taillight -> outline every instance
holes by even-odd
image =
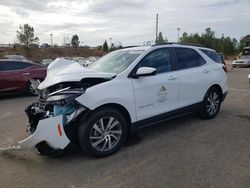
[[[227,66],[226,65],[222,65],[224,66],[222,67],[225,72],[226,74],[227,72]]]

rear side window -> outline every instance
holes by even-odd
[[[177,62],[177,70],[185,69],[200,66],[206,63],[206,62],[195,50],[188,48],[174,48],[175,53]]]
[[[215,51],[208,50],[200,49],[202,52],[214,61],[218,63],[222,63],[221,59]]]
[[[160,48],[162,49],[158,49],[151,52],[143,58],[141,62],[139,63],[139,67],[151,67],[156,69],[158,74],[159,73],[168,72],[172,70],[172,60],[170,50],[167,48]]]
[[[4,71],[8,71],[19,70],[24,69],[28,67],[33,66],[31,64],[23,62],[13,62],[9,61],[11,62],[3,62],[1,63],[2,67],[3,72]]]

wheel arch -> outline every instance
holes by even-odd
[[[207,95],[208,91],[212,88],[215,88],[219,90],[220,94],[220,98],[222,101],[223,97],[223,91],[220,85],[218,84],[214,84],[210,87],[209,88],[206,93]],[[206,97],[206,95],[204,96]]]

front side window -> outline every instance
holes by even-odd
[[[23,62],[13,62],[9,61],[11,62],[4,62],[0,63],[2,64],[2,67],[3,71],[11,71],[24,69],[31,66],[31,64]]]
[[[121,51],[115,51],[110,53],[99,59],[91,65],[88,68],[92,70],[109,73],[115,73],[117,74],[123,72],[137,57],[143,53],[143,50],[125,50]]]
[[[218,63],[222,63],[222,61],[218,54],[214,51],[210,50],[199,49],[202,51],[202,52],[214,61]]]
[[[180,70],[200,66],[206,63],[204,59],[194,50],[189,48],[174,48],[175,53],[177,62],[177,69]]]
[[[163,49],[158,49],[151,52],[145,57],[142,60],[139,64],[139,67],[151,67],[156,69],[156,73],[159,73],[168,72],[172,70],[172,62],[170,50],[167,48],[161,48]]]

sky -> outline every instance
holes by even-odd
[[[19,27],[19,25],[27,23],[33,27],[35,31],[35,36],[38,36],[40,44],[45,43],[50,43],[50,34],[53,34],[53,43],[61,46],[64,41],[64,37],[71,38],[74,34],[78,35],[82,45],[86,45],[93,46],[102,45],[105,39],[108,43],[112,42],[116,44],[120,42],[123,46],[132,45],[142,45],[144,41],[153,41],[155,38],[156,18],[156,14],[159,13],[159,29],[168,40],[172,42],[177,42],[177,28],[180,28],[180,36],[183,32],[192,33],[202,33],[206,28],[210,28],[216,32],[216,36],[219,37],[223,34],[226,36],[234,37],[238,40],[243,36],[250,34],[250,0],[174,0],[76,0],[0,0],[0,44],[12,43],[17,42],[16,31]]]

